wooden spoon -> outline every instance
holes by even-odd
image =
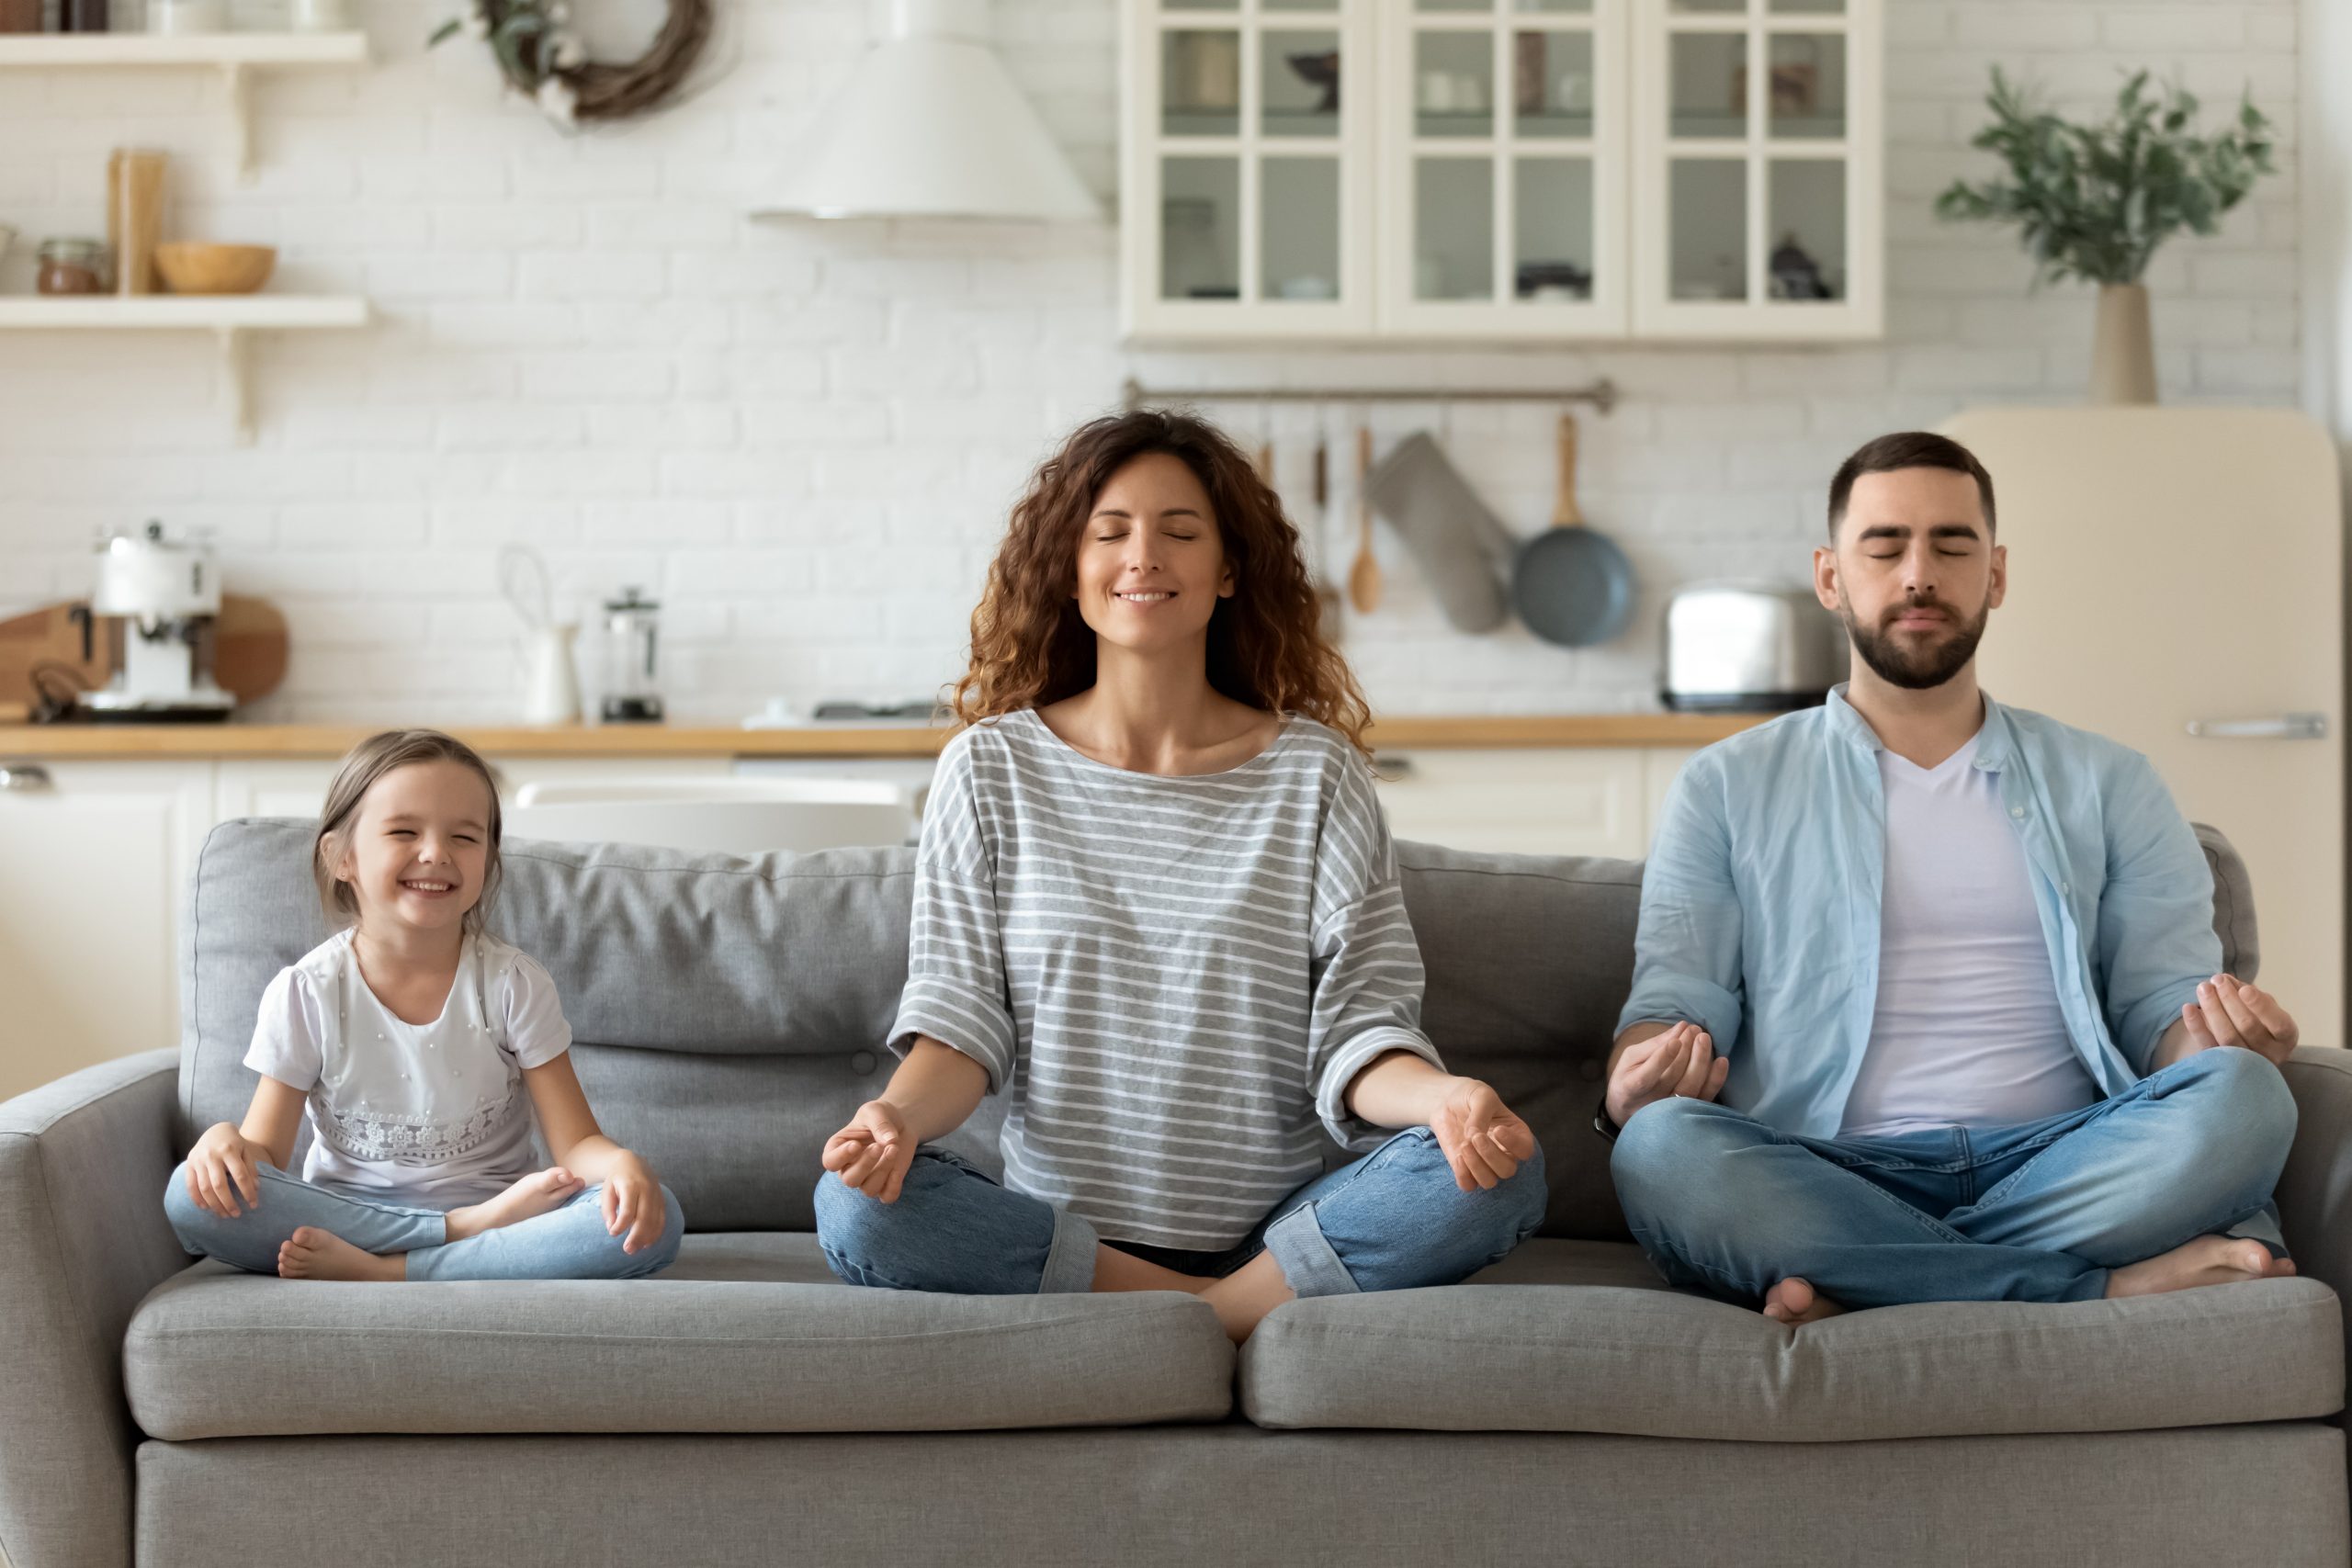
[[[1358,432],[1355,501],[1359,522],[1359,547],[1348,577],[1348,600],[1358,614],[1369,614],[1377,609],[1381,595],[1381,575],[1373,552],[1373,517],[1367,492],[1367,478],[1372,463],[1372,436],[1368,428],[1361,427]]]

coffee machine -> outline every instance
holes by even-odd
[[[118,648],[112,678],[104,688],[81,694],[79,705],[85,718],[103,721],[217,721],[228,718],[236,699],[212,680],[214,628],[221,609],[221,591],[212,553],[206,546],[166,540],[161,522],[151,521],[137,534],[112,534],[100,543],[93,593],[83,623],[86,643],[98,621],[115,622],[102,630]]]

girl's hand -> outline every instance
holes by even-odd
[[[886,1203],[897,1201],[917,1145],[898,1109],[886,1100],[875,1100],[862,1104],[849,1123],[828,1139],[821,1156],[822,1168],[839,1174],[843,1184]]]
[[[191,1198],[203,1209],[222,1218],[239,1218],[246,1208],[257,1209],[259,1197],[258,1168],[266,1152],[246,1141],[237,1124],[225,1122],[213,1125],[203,1134],[187,1157],[187,1185]],[[237,1202],[242,1192],[243,1208]]]
[[[1490,1189],[1511,1177],[1521,1162],[1532,1157],[1536,1148],[1535,1135],[1487,1084],[1473,1078],[1455,1078],[1430,1124],[1454,1171],[1457,1184],[1462,1190]]]
[[[608,1235],[627,1234],[623,1242],[623,1253],[633,1255],[657,1243],[666,1227],[666,1207],[662,1188],[650,1167],[636,1155],[624,1150],[605,1177],[601,1203]]]

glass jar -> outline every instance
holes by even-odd
[[[645,598],[639,587],[628,587],[616,599],[605,603],[602,626],[604,682],[600,713],[605,723],[661,723],[665,714],[657,674],[659,603]]]
[[[36,289],[42,295],[89,295],[105,291],[106,251],[99,242],[93,239],[56,238],[42,242],[37,252],[40,266]]]

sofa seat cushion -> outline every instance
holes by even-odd
[[[1278,1307],[1243,1346],[1240,1391],[1244,1414],[1263,1427],[1550,1431],[1759,1441],[1855,1441],[1922,1437],[2129,1430],[2324,1417],[2344,1407],[2344,1354],[2338,1298],[2318,1281],[2293,1278],[2084,1303],[1933,1303],[1850,1313],[1791,1331],[1750,1310],[1667,1288],[1633,1246],[1537,1239],[1461,1286],[1314,1298]]]
[[[1075,1427],[1224,1419],[1230,1412],[1234,1353],[1210,1306],[1178,1292],[1032,1296],[945,1296],[850,1287],[834,1280],[808,1233],[689,1234],[672,1269],[650,1280],[367,1284],[277,1280],[201,1262],[162,1284],[138,1307],[125,1337],[125,1391],[137,1426],[162,1439],[328,1433],[842,1432]]]

